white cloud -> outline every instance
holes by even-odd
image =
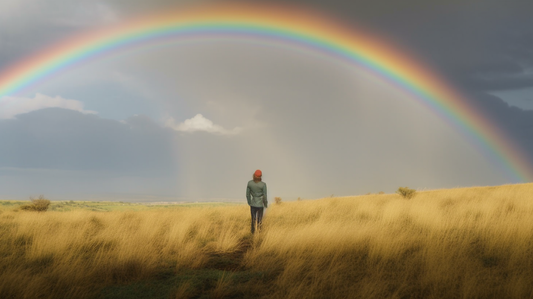
[[[202,114],[198,114],[192,118],[186,120],[180,124],[176,124],[174,118],[168,118],[165,123],[166,126],[171,128],[177,131],[188,132],[204,131],[210,133],[224,135],[233,135],[237,134],[242,131],[242,128],[236,126],[233,130],[228,130],[219,125],[215,125],[212,121],[206,118]]]
[[[65,99],[59,96],[53,97],[37,93],[34,98],[18,97],[5,96],[0,99],[0,119],[13,119],[17,115],[22,114],[41,109],[54,107],[77,111],[86,114],[95,114],[98,112],[83,109],[83,103],[75,100]]]

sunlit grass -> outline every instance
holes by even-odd
[[[0,298],[29,298],[170,298],[203,297],[348,298],[530,298],[533,293],[533,202],[529,196],[533,191],[533,184],[426,191],[418,191],[414,198],[407,200],[396,194],[371,195],[290,202],[272,205],[264,219],[263,232],[250,236],[249,210],[247,205],[185,207],[103,212],[83,210],[37,212],[17,211],[10,206],[1,206],[0,215]]]

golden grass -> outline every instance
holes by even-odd
[[[265,215],[263,231],[253,236],[249,232],[249,208],[242,206],[102,212],[80,211],[43,213],[7,210],[0,210],[0,298],[98,298],[103,288],[157,279],[163,271],[176,280],[167,279],[170,298],[205,297],[348,298],[533,298],[533,201],[529,198],[533,191],[533,183],[492,187],[481,187],[418,192],[414,199],[406,200],[395,194],[372,195],[287,202],[272,206]],[[199,282],[195,275],[208,277]]]

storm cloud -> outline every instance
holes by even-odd
[[[89,115],[74,111],[58,108],[49,108],[19,115],[14,119],[0,120],[0,167],[9,168],[57,169],[62,170],[101,170],[106,172],[146,174],[157,174],[173,172],[177,169],[172,162],[175,158],[171,133],[155,124],[147,118],[140,116],[132,117],[123,123],[113,120],[103,119],[95,115]]]

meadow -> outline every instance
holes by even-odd
[[[47,212],[20,211],[13,202],[0,202],[0,298],[432,298],[533,298],[533,202],[531,198],[533,184],[418,191],[415,197],[408,200],[396,194],[378,194],[271,203],[265,217],[262,232],[250,235],[250,218],[248,205],[181,205],[123,208],[127,203],[115,209],[111,203],[101,203],[100,211],[89,203],[53,203]]]

